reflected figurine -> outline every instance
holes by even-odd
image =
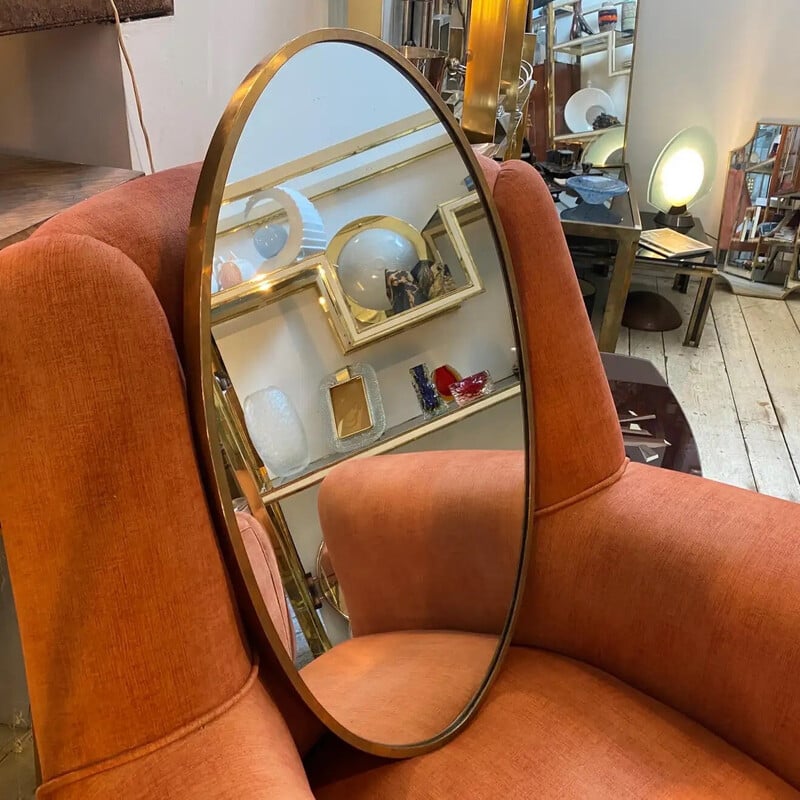
[[[455,291],[457,287],[453,279],[448,266],[439,262],[434,262],[423,260],[418,262],[411,272],[418,287],[424,298],[423,302],[436,299]]]
[[[417,285],[411,272],[404,270],[397,270],[393,271],[386,271],[385,276],[387,296],[391,304],[391,315],[398,314],[420,305],[425,300]]]

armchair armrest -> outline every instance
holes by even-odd
[[[479,633],[499,633],[504,625],[516,578],[526,509],[525,498],[526,474],[524,453],[513,451],[449,451],[390,455],[349,461],[334,470],[323,483],[319,498],[320,520],[332,563],[346,599],[354,636],[392,631],[422,629],[462,630]]]
[[[587,662],[609,672],[699,721],[800,788],[800,506],[683,474],[630,463],[616,483],[572,505],[540,513],[533,540],[527,584],[514,643],[546,648]]]

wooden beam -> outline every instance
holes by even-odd
[[[40,30],[86,23],[113,21],[113,14],[108,0],[62,0],[46,3],[27,0],[0,0],[0,35]],[[174,11],[174,0],[117,0],[118,11],[122,20],[139,19],[151,17],[173,15]]]

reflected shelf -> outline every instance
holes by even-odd
[[[211,322],[212,326],[228,321],[267,305],[273,300],[273,288],[274,280],[270,280],[268,276],[259,274],[255,278],[212,294],[211,301]]]
[[[624,130],[624,125],[617,125],[604,128],[578,132],[573,132],[565,134],[561,134],[554,137],[554,141],[559,142],[566,142],[570,141],[583,142],[593,140],[608,132],[623,128]]]
[[[363,449],[350,454],[333,453],[311,462],[303,472],[288,478],[271,478],[272,487],[262,494],[262,501],[266,504],[277,502],[320,482],[338,465],[347,460],[384,454],[432,433],[445,428],[504,402],[521,396],[521,384],[518,378],[510,376],[495,383],[494,392],[462,407],[453,404],[438,416],[427,419],[420,415],[387,429],[379,440]]]
[[[633,44],[635,40],[635,33],[628,34],[612,30],[553,45],[553,51],[579,57],[605,52],[612,48],[618,48]]]
[[[775,163],[775,156],[745,169],[745,173],[772,174]]]

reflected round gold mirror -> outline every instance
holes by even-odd
[[[217,129],[204,164],[194,206],[187,267],[185,337],[189,394],[214,511],[247,620],[257,620],[256,640],[265,639],[299,696],[331,730],[355,746],[380,755],[403,758],[439,746],[458,732],[482,701],[508,645],[523,574],[532,475],[524,365],[516,363],[521,338],[513,285],[497,215],[479,164],[439,97],[414,68],[379,40],[353,31],[326,30],[303,36],[260,64],[236,92]]]

